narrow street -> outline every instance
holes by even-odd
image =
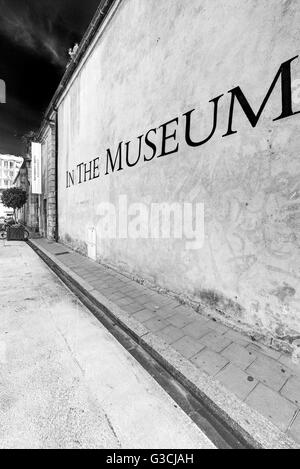
[[[0,448],[201,448],[214,448],[211,442],[156,382],[75,297],[48,268],[26,243],[0,241],[0,286],[1,290],[0,309]]]

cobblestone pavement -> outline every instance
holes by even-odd
[[[273,422],[281,431],[285,432],[300,444],[300,364],[294,364],[289,356],[252,341],[249,337],[203,315],[196,313],[192,308],[182,305],[174,299],[156,292],[115,271],[88,259],[62,245],[41,239],[35,241],[51,254],[58,255],[58,259],[97,291],[108,298],[141,323],[146,329],[159,336],[203,371],[222,383],[226,388],[251,407]]]

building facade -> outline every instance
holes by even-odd
[[[53,240],[57,239],[57,228],[56,197],[56,158],[57,154],[56,149],[56,114],[54,111],[48,120],[44,124],[39,133],[38,138],[42,147],[42,160],[41,171],[42,191],[41,195],[38,195],[39,225],[39,231],[41,235],[49,239]]]
[[[13,182],[14,186],[19,187],[26,191],[27,195],[27,201],[23,208],[17,211],[18,220],[26,225],[31,231],[52,240],[57,240],[56,192],[56,113],[54,112],[49,119],[45,120],[38,134],[32,133],[28,136],[24,137],[25,143],[25,154],[23,162],[16,177]],[[32,138],[33,136],[35,142],[40,141],[42,151],[41,160],[41,166],[36,170],[41,173],[39,177],[41,181],[41,193],[35,193],[33,181]]]
[[[56,138],[57,178],[56,228],[59,240],[86,255],[179,295],[236,326],[291,342],[300,335],[300,270],[300,217],[299,212],[300,189],[299,130],[300,120],[299,79],[300,75],[299,38],[300,5],[297,0],[287,0],[251,2],[236,0],[146,0],[107,0],[102,2],[47,111],[40,138],[48,163],[44,163],[44,174],[51,174],[53,156],[49,139]],[[53,138],[48,121],[53,113],[57,114],[57,134]],[[46,186],[46,217],[53,186]],[[44,227],[43,232],[49,236],[52,229]]]
[[[38,196],[32,193],[32,168],[31,145],[31,141],[29,137],[24,137],[25,143],[25,149],[23,161],[18,173],[14,179],[13,184],[15,187],[19,187],[26,191],[27,195],[27,199],[26,203],[22,208],[17,211],[17,215],[18,221],[24,224],[33,232],[39,232],[39,201]]]
[[[3,206],[1,202],[1,197],[3,190],[13,187],[14,178],[15,179],[22,164],[23,160],[21,157],[10,155],[6,155],[0,154],[0,216],[6,216],[7,214],[11,214],[14,212],[8,208]]]

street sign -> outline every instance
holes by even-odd
[[[0,79],[0,102],[1,104],[5,104],[6,102],[6,85],[4,80]]]
[[[41,144],[33,142],[32,143],[32,193],[35,194],[41,194]]]

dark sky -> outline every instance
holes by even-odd
[[[43,115],[59,83],[69,59],[68,49],[81,39],[99,4],[99,0],[0,0],[0,79],[5,80],[7,91],[7,104],[0,104],[0,153],[7,153],[22,155],[23,150],[22,137],[27,131],[38,129]]]

